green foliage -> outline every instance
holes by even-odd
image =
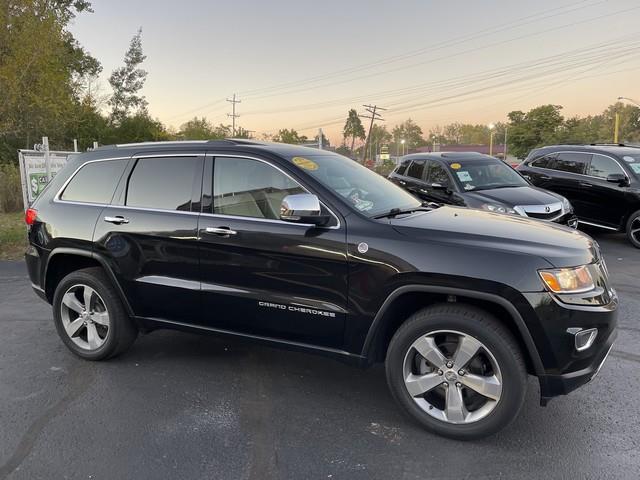
[[[78,100],[77,92],[90,76],[98,74],[101,68],[98,61],[86,53],[67,30],[68,23],[77,13],[90,10],[90,3],[85,1],[4,0],[0,9],[0,97],[0,162],[15,161],[15,149],[30,147],[44,135],[60,139],[64,137],[72,118],[73,108]]]
[[[563,106],[555,105],[544,105],[535,108],[526,113],[519,111],[512,111],[507,115],[510,121],[509,130],[509,148],[513,155],[521,158],[527,155],[530,150],[545,143],[551,139],[552,144],[564,120],[560,112]]]
[[[146,80],[147,72],[139,67],[146,58],[142,51],[141,28],[132,39],[124,59],[124,66],[113,71],[109,79],[109,82],[113,90],[113,94],[109,102],[112,108],[111,117],[115,123],[119,123],[129,115],[131,111],[136,111],[139,113],[146,113],[147,106],[148,104],[144,96],[139,94]]]
[[[274,143],[275,142],[293,144],[299,144],[308,142],[308,138],[304,135],[300,136],[296,130],[292,129],[281,129],[273,138]]]
[[[17,260],[23,257],[26,247],[27,235],[24,220],[24,213],[20,210],[19,212],[9,213],[0,213],[0,260]]]
[[[405,147],[407,151],[411,148],[422,146],[426,143],[422,136],[423,134],[422,130],[411,118],[393,128],[392,133],[393,140],[396,145],[396,149],[398,149],[397,145],[404,139],[405,141]]]
[[[11,212],[21,210],[23,207],[21,185],[20,174],[17,166],[12,164],[0,165],[0,212]]]
[[[195,117],[182,125],[177,135],[180,140],[208,140],[225,138],[231,136],[232,125],[227,125],[219,124],[217,127],[212,125],[205,117],[200,118]],[[241,127],[237,127],[236,135],[246,135],[247,131],[242,129]],[[247,137],[236,137],[239,138],[249,138]]]
[[[343,129],[343,137],[346,141],[347,138],[352,138],[350,151],[353,154],[355,142],[356,138],[363,140],[366,138],[365,130],[359,117],[355,109],[349,109],[348,116]]]

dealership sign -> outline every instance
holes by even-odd
[[[38,196],[46,186],[51,179],[65,166],[68,160],[76,152],[52,151],[48,151],[48,142],[43,142],[43,146],[37,145],[35,150],[19,150],[19,164],[22,186],[23,202],[26,209]]]

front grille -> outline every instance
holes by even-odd
[[[525,211],[528,217],[539,219],[549,220],[553,219],[557,217],[561,214],[561,210],[557,210],[553,212],[545,213],[531,212]]]
[[[551,204],[543,205],[524,205],[516,206],[515,209],[520,214],[536,219],[551,221],[555,220],[563,216],[565,213],[561,202]]]

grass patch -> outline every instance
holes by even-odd
[[[0,260],[13,260],[22,259],[27,245],[26,228],[24,221],[24,212],[13,212],[11,213],[0,213]]]

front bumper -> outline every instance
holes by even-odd
[[[592,360],[591,364],[579,370],[562,374],[544,374],[539,376],[542,403],[544,404],[552,397],[560,395],[565,395],[582,386],[591,381],[597,375],[607,359],[617,335],[617,331],[613,330],[608,339],[601,345],[599,350]]]
[[[617,335],[616,331],[618,298],[612,289],[610,303],[602,306],[581,306],[564,304],[547,292],[529,293],[525,294],[535,313],[535,324],[528,324],[539,353],[543,371],[535,372],[539,379],[541,399],[543,404],[551,397],[567,394],[590,381],[597,373],[606,359]],[[598,333],[592,345],[583,351],[578,351],[575,344],[575,331],[592,329],[597,328]]]

